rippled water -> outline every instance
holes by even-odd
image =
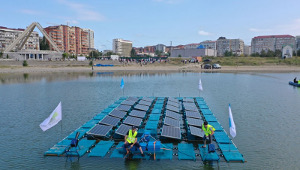
[[[241,169],[296,169],[300,167],[299,155],[300,151],[300,122],[300,88],[294,88],[287,83],[296,76],[300,78],[300,73],[244,73],[240,74],[230,73],[175,73],[153,74],[142,73],[136,74],[103,73],[95,74],[79,74],[21,75],[9,76],[0,75],[0,111],[1,155],[0,159],[1,169],[101,169],[196,169],[203,168],[208,169],[212,168]],[[204,91],[200,94],[206,101],[208,105],[224,128],[228,130],[228,102],[231,106],[237,130],[237,135],[233,140],[248,163],[229,163],[221,162],[212,166],[203,165],[201,161],[178,161],[174,159],[170,161],[166,160],[158,161],[125,161],[118,159],[82,157],[79,162],[65,162],[65,158],[51,157],[44,157],[43,153],[55,144],[122,96],[122,92],[119,88],[121,77],[124,77],[125,85],[125,95],[130,96],[199,96],[198,83],[200,75],[202,80]],[[57,105],[62,100],[63,114],[63,121],[44,133],[38,126],[52,111]]]

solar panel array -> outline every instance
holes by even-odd
[[[132,126],[126,125],[125,124],[121,124],[118,129],[117,129],[115,133],[123,136],[127,135],[128,131],[132,128]]]
[[[171,97],[167,99],[169,100],[167,101],[176,102],[174,103],[179,103],[179,100]]]
[[[179,108],[175,107],[171,105],[167,105],[166,108],[168,110],[179,113]]]
[[[175,107],[179,108],[179,103],[174,102],[170,101],[169,100],[167,104]]]
[[[194,102],[194,99],[190,98],[183,98],[183,102],[192,103]]]
[[[131,108],[132,107],[128,105],[124,105],[122,104],[120,105],[115,109],[128,112]]]
[[[137,102],[139,99],[140,98],[134,97],[129,97],[125,100],[129,101],[129,100]]]
[[[87,133],[87,134],[95,136],[105,137],[112,129],[113,127],[111,126],[101,125],[97,125],[95,126],[88,132]]]
[[[148,111],[149,110],[149,106],[147,106],[138,104],[133,108],[144,111]]]
[[[164,119],[164,124],[175,127],[180,127],[180,121],[178,120],[167,117]]]
[[[108,114],[111,116],[116,117],[122,119],[127,113],[124,111],[122,111],[114,109],[113,111]]]
[[[148,101],[141,100],[138,104],[142,105],[149,106],[153,103],[152,102],[148,102]]]
[[[189,126],[191,133],[191,134],[195,136],[202,137],[204,136],[204,132],[202,131],[200,130],[202,129],[193,126]]]
[[[180,120],[182,116],[179,114],[175,112],[168,110],[166,110],[166,117],[169,117],[175,119]]]
[[[177,139],[181,139],[181,134],[180,129],[181,128],[175,127],[164,125],[162,129],[162,131],[161,136],[169,138]]]
[[[126,100],[121,103],[123,105],[127,105],[131,106],[135,104],[137,102],[130,100]]]
[[[125,124],[136,126],[137,126],[137,127],[141,125],[142,121],[142,119],[134,117],[129,116],[122,122]]]
[[[146,97],[144,98],[141,99],[141,100],[149,102],[152,102],[154,100],[152,98]]]
[[[187,120],[187,124],[190,125],[200,127],[202,126],[203,122],[201,119],[196,119],[187,117],[186,120]]]
[[[201,119],[201,116],[199,112],[187,111],[186,112],[186,117],[196,118],[197,119]]]
[[[145,117],[146,113],[145,111],[133,110],[132,110],[129,115],[134,117],[143,118]]]
[[[109,116],[104,117],[99,123],[101,124],[115,126],[119,123],[121,119],[113,117],[108,115]]]

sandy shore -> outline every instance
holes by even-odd
[[[73,61],[57,61],[53,62],[39,61],[28,61],[29,66],[23,67],[21,61],[0,61],[0,73],[31,73],[66,72],[96,72],[127,71],[137,71],[158,72],[162,71],[183,72],[181,71],[188,72],[256,72],[300,72],[300,67],[292,66],[275,65],[261,66],[224,66],[220,69],[202,69],[200,64],[189,63],[189,64],[174,65],[166,63],[157,63],[153,64],[141,65],[133,63],[129,64],[125,64],[117,62],[107,61],[99,61],[94,63],[109,64],[113,64],[116,66],[110,67],[93,67],[89,66],[87,61],[83,62]]]

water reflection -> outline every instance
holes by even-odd
[[[139,166],[139,165],[141,162],[141,160],[127,160],[127,158],[124,162],[125,164],[125,168],[128,170],[137,170]]]

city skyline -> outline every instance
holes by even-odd
[[[231,39],[243,39],[246,45],[250,45],[252,37],[264,35],[289,34],[293,36],[300,35],[300,16],[297,16],[297,7],[300,3],[295,0],[290,0],[288,3],[277,0],[238,2],[231,0],[224,2],[211,1],[173,0],[149,0],[141,1],[135,0],[128,2],[118,0],[106,2],[59,0],[47,1],[40,3],[40,1],[32,0],[28,2],[18,0],[12,2],[8,1],[2,2],[3,10],[7,17],[1,17],[0,21],[0,25],[11,28],[21,28],[25,29],[31,22],[37,21],[44,27],[63,24],[73,26],[92,29],[95,33],[95,48],[101,50],[112,49],[112,39],[119,38],[132,41],[134,47],[141,47],[161,44],[170,45],[171,41],[174,46],[182,44],[198,43],[207,40],[215,40],[222,36]]]

